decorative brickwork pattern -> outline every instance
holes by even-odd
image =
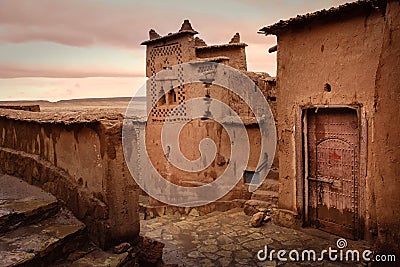
[[[175,117],[174,120],[185,119],[186,115],[186,109],[184,105],[185,98],[184,83],[184,76],[183,69],[181,65],[183,63],[182,58],[182,48],[180,43],[176,43],[178,44],[173,44],[155,47],[150,52],[150,56],[149,63],[151,71],[152,78],[150,78],[150,89],[151,103],[154,108],[153,108],[151,116],[153,121],[158,121],[163,122],[169,114]],[[178,87],[175,91],[177,94],[177,104],[183,104],[179,107],[171,114],[170,114],[172,110],[177,106],[175,105],[161,105],[157,102],[160,96],[164,94],[163,90],[157,87],[157,82],[154,76],[157,72],[156,63],[163,57],[167,57],[162,62],[162,68],[166,68],[171,66],[169,58],[171,57],[175,58],[178,65],[178,72],[177,76],[178,82]]]

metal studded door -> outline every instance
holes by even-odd
[[[307,120],[308,178],[307,177],[308,186],[308,208],[309,220],[311,224],[320,229],[340,236],[353,239],[357,239],[358,219],[358,204],[359,150],[359,125],[356,111],[349,108],[325,108],[321,109],[308,109]]]

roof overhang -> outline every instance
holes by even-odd
[[[313,13],[309,13],[285,20],[281,20],[275,24],[261,28],[257,33],[268,35],[277,35],[282,32],[289,30],[297,29],[302,28],[307,25],[316,21],[321,22],[336,22],[345,19],[351,18],[357,16],[369,14],[373,12],[385,12],[386,3],[393,0],[359,0],[359,1],[347,3],[339,6],[328,9],[329,10],[324,9]]]
[[[147,45],[155,43],[173,39],[180,37],[184,35],[194,35],[199,33],[197,31],[187,30],[183,30],[178,32],[169,34],[167,35],[145,41],[142,42],[141,45]]]

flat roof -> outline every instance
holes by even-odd
[[[229,43],[227,44],[210,45],[204,46],[198,46],[197,45],[196,50],[208,50],[224,48],[233,47],[245,47],[248,45],[244,43]]]
[[[193,30],[183,30],[175,33],[171,33],[167,35],[158,37],[159,38],[152,39],[145,41],[142,42],[141,45],[147,45],[153,43],[154,43],[165,40],[172,39],[173,39],[182,35],[184,35],[188,34],[193,35],[198,34],[198,32]]]

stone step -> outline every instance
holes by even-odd
[[[196,207],[192,208],[186,207],[178,207],[166,205],[154,206],[147,204],[145,199],[142,199],[141,203],[139,203],[139,211],[142,215],[141,219],[144,220],[152,219],[156,217],[160,217],[165,215],[169,215],[178,214],[182,216],[195,216],[193,217],[201,216],[205,216],[209,214],[217,211],[222,212],[237,208],[243,208],[244,204],[247,199],[236,199],[224,201],[220,200],[208,204],[204,206]]]
[[[278,202],[278,192],[274,191],[264,190],[257,189],[252,195],[251,200],[258,200],[267,202],[275,204],[279,203]]]
[[[205,224],[214,222],[219,218],[221,218],[221,216],[229,218],[243,212],[243,208],[235,208],[225,211],[215,211],[211,213],[197,217],[188,218],[188,221],[197,222],[201,224]]]
[[[49,267],[67,267],[71,266],[78,267],[90,267],[95,266],[114,267],[131,266],[135,266],[137,259],[134,258],[132,254],[132,248],[128,243],[128,248],[124,250],[118,252],[108,251],[104,251],[100,249],[94,244],[91,242],[87,242],[84,246],[70,254],[66,259],[62,259],[54,263],[49,264]]]
[[[246,202],[244,206],[244,213],[249,216],[251,216],[260,211],[264,211],[263,212],[267,211],[272,212],[277,206],[277,204],[275,203],[259,200],[252,199],[247,201]]]
[[[119,254],[115,254],[111,252],[103,251],[97,248],[96,250],[75,261],[70,265],[64,265],[67,266],[83,267],[92,266],[105,266],[114,267],[131,266],[135,266],[134,259],[131,258],[130,253],[126,252]]]
[[[221,211],[213,211],[213,212],[200,216],[192,217],[194,216],[190,217],[189,217],[191,221],[200,221],[212,219],[216,217],[222,216],[220,215],[224,213]]]
[[[0,236],[0,266],[48,266],[50,262],[54,262],[58,258],[63,257],[80,246],[86,237],[84,236],[85,225],[78,220],[67,210],[62,209],[55,216],[30,225],[21,226]]]
[[[278,192],[279,188],[279,184],[278,180],[270,179],[265,179],[261,185],[258,189],[258,190],[271,191]]]
[[[104,251],[88,240],[85,230],[85,225],[75,218],[72,213],[65,209],[60,207],[59,203],[55,197],[39,188],[31,185],[15,177],[0,174],[0,266],[46,266],[60,267],[65,266],[111,266],[115,267],[130,266],[136,266],[137,260],[133,248],[128,244],[127,250],[123,247],[116,252],[112,251]]]
[[[23,225],[26,225],[37,222],[55,215],[59,209],[58,201],[55,197],[39,188],[31,185],[17,178],[7,175],[0,175],[0,234],[11,230]]]

